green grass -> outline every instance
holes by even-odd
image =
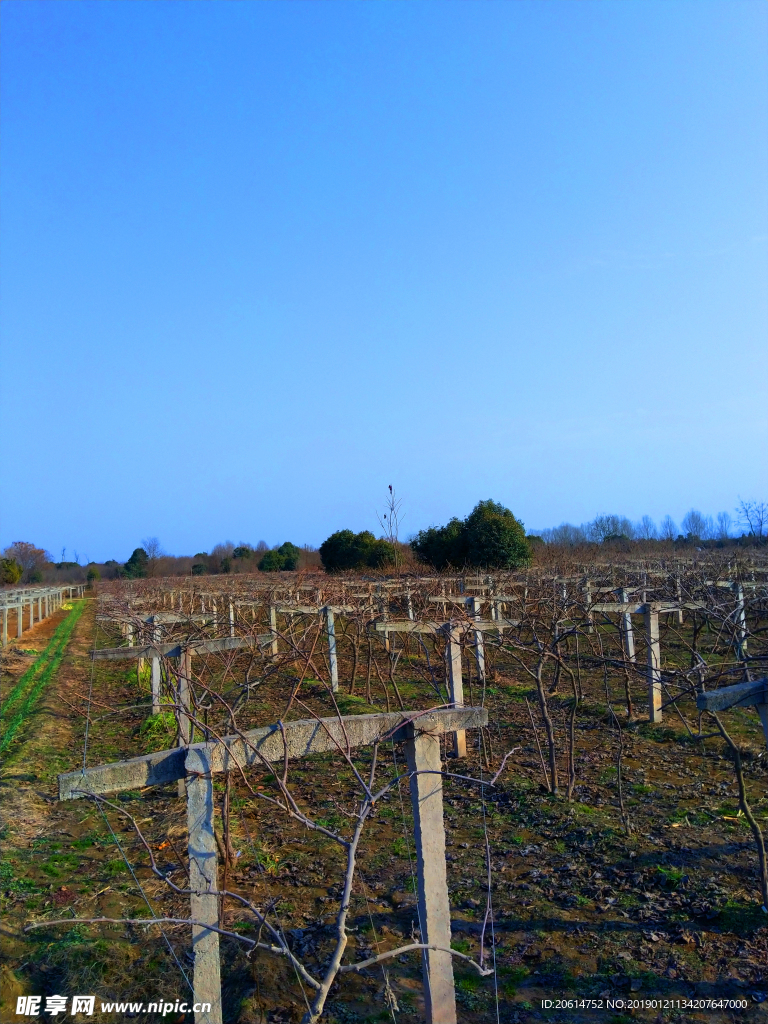
[[[10,746],[15,736],[25,720],[33,710],[42,693],[57,671],[63,659],[68,642],[77,623],[86,606],[86,601],[79,601],[73,608],[69,615],[56,629],[48,645],[32,665],[19,679],[8,695],[0,715],[0,753],[5,752]]]

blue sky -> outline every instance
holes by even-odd
[[[156,535],[171,553],[193,553],[223,540],[319,542],[336,528],[373,529],[390,482],[403,499],[405,533],[461,515],[488,496],[507,504],[530,528],[588,519],[601,512],[680,518],[691,505],[711,514],[768,494],[768,88],[768,7],[756,2],[286,3],[4,2],[2,6],[2,317],[0,546],[18,538],[98,559],[126,557],[143,536]]]

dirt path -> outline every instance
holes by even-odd
[[[75,692],[82,688],[93,634],[95,607],[90,601],[70,638],[64,658],[55,677],[45,691],[25,726],[21,740],[14,743],[0,775],[0,827],[4,828],[10,848],[24,848],[49,826],[56,797],[56,775],[70,760],[74,740],[72,704],[76,702]],[[61,611],[40,623],[21,638],[24,651],[43,652],[59,624],[66,619],[69,611]],[[20,657],[11,651],[4,666],[4,689],[26,670],[32,662],[32,657]]]
[[[29,917],[26,896],[32,888],[19,869],[19,863],[32,855],[36,844],[66,828],[73,813],[57,803],[57,773],[69,764],[76,739],[71,705],[75,700],[74,694],[87,678],[88,651],[92,643],[96,602],[89,601],[70,638],[61,665],[12,744],[0,774],[0,835],[3,841],[2,886],[2,928],[0,932],[0,948],[7,959],[0,977],[0,1011],[4,1021],[14,1014],[17,995],[37,992],[33,979],[18,970],[28,944],[21,930]],[[70,610],[62,610],[38,624],[3,653],[2,678],[3,693],[7,695],[16,682],[46,648],[58,626],[67,619]],[[51,883],[51,903],[57,904],[55,887]]]

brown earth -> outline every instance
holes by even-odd
[[[624,728],[623,792],[633,832],[627,837],[619,814],[616,781],[616,735],[597,701],[586,701],[577,728],[577,791],[574,803],[547,794],[524,700],[531,688],[498,659],[487,697],[492,722],[487,753],[494,771],[504,751],[520,745],[491,797],[482,798],[479,787],[451,780],[445,784],[449,880],[456,947],[477,956],[487,897],[485,838],[491,853],[496,977],[482,980],[461,965],[455,967],[460,1021],[506,1021],[768,1021],[768,922],[759,904],[753,840],[735,810],[734,772],[719,742],[692,743],[678,719],[656,729],[635,721]],[[168,876],[182,886],[185,878],[186,812],[173,787],[121,795],[106,813],[82,802],[56,804],[55,775],[82,764],[85,707],[95,626],[92,606],[79,621],[64,663],[4,770],[1,794],[7,822],[3,882],[4,1014],[19,991],[41,994],[92,992],[109,999],[185,998],[184,970],[189,975],[188,934],[182,926],[163,929],[177,962],[160,934],[122,926],[50,928],[22,935],[23,923],[48,917],[146,916],[148,908],[168,916],[186,916],[187,904],[150,873],[143,847],[121,809],[134,816]],[[262,907],[267,899],[309,968],[317,969],[327,954],[341,879],[339,847],[276,816],[236,780],[231,788],[233,863],[227,883]],[[412,879],[413,850],[406,788],[385,800],[366,830],[353,908],[350,948],[353,959],[409,941],[416,925]],[[87,764],[97,764],[172,745],[174,735],[147,721],[146,694],[133,670],[115,663],[97,663]],[[303,992],[284,962],[265,953],[249,957],[238,943],[222,941],[226,1024],[299,1021],[304,1008]],[[411,953],[359,977],[346,975],[332,992],[327,1017],[338,1022],[423,1019],[419,960]],[[355,792],[351,773],[339,758],[326,756],[295,766],[290,775],[297,801],[341,831]],[[768,813],[766,760],[754,713],[740,710],[728,718],[734,733],[752,753],[745,767],[753,808],[764,825]],[[285,680],[276,679],[256,690],[249,708],[251,722],[275,722],[285,710]],[[473,746],[465,763],[450,765],[468,776],[489,775],[481,750]],[[405,663],[399,686],[409,707],[425,703],[423,687],[409,679]],[[57,623],[48,620],[22,639],[24,648],[41,649]],[[607,999],[663,1000],[662,1007],[607,1010]],[[685,1000],[745,1000],[744,1009],[700,1009]],[[330,714],[324,690],[312,683],[305,694],[312,710]],[[242,932],[250,927],[247,913],[228,904],[222,919]],[[603,1006],[542,1007],[542,999],[602,1000]],[[255,770],[248,775],[251,787],[268,795],[273,782]],[[401,770],[390,750],[381,756],[381,778]],[[345,714],[369,709],[360,699],[340,699]],[[553,697],[553,715],[561,732],[565,711]],[[8,674],[20,674],[28,660],[7,661]],[[386,1006],[387,984],[395,996],[397,1011]],[[135,871],[136,881],[124,866],[123,853]],[[486,956],[494,949],[487,930]]]

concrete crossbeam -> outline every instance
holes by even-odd
[[[288,757],[294,759],[314,754],[356,747],[390,739],[400,742],[406,739],[405,728],[410,721],[416,723],[418,728],[436,735],[486,726],[488,719],[487,710],[478,708],[464,708],[419,713],[398,713],[363,715],[349,717],[302,720],[284,723]],[[97,794],[130,790],[169,783],[185,777],[185,753],[204,744],[192,744],[188,747],[161,751],[123,761],[59,775],[59,800],[78,799],[90,793]],[[270,725],[235,736],[224,737],[217,746],[212,762],[212,771],[230,770],[240,766],[261,764],[260,754],[269,761],[278,761],[283,758],[285,749],[280,725]]]

